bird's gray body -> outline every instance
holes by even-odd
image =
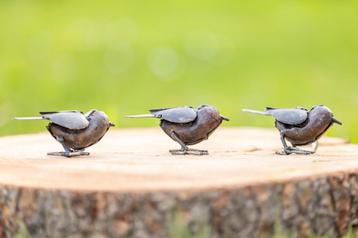
[[[208,105],[204,105],[197,108],[185,107],[154,109],[150,110],[150,114],[144,115],[128,116],[133,118],[142,117],[152,117],[160,119],[160,126],[167,135],[182,146],[182,150],[171,150],[171,154],[189,154],[189,151],[195,152],[191,154],[201,154],[199,155],[207,154],[207,151],[197,150],[187,148],[187,145],[193,145],[199,143],[204,140],[208,139],[209,135],[215,131],[215,129],[219,127],[223,120],[228,120],[228,119],[220,115],[217,109]]]
[[[223,120],[216,108],[209,106],[203,106],[195,110],[195,117],[191,115],[191,120],[184,123],[170,121],[165,119],[161,119],[160,126],[167,135],[174,140],[177,141],[177,139],[173,136],[173,132],[185,145],[193,145],[199,143],[204,140],[208,139],[209,136],[219,127]],[[186,113],[182,115],[175,115],[179,118],[190,115]],[[180,119],[176,121],[181,121]],[[187,119],[190,117],[186,117]]]
[[[293,149],[287,146],[285,140],[287,140],[291,143],[293,147],[307,145],[311,144],[315,142],[331,127],[333,123],[342,124],[334,118],[333,114],[330,109],[325,106],[321,105],[320,106],[316,106],[309,110],[303,108],[287,109],[266,108],[266,110],[262,112],[257,111],[248,109],[244,109],[244,111],[254,113],[265,115],[272,115],[275,119],[275,126],[279,131],[281,135],[281,140],[283,144],[285,153],[287,154],[292,153],[300,153],[300,152],[308,154],[312,152],[297,149]]]
[[[47,128],[51,135],[64,147],[65,151],[64,153],[52,153],[50,154],[62,155],[70,157],[72,152],[80,152],[89,147],[95,144],[101,140],[108,130],[113,124],[109,120],[105,113],[97,110],[92,110],[85,114],[79,111],[42,112],[40,112],[41,117],[17,118],[15,119],[23,120],[42,119],[50,121]]]
[[[83,150],[95,144],[101,140],[111,126],[107,116],[103,112],[96,110],[91,110],[85,118],[88,123],[86,128],[79,127],[76,129],[72,129],[59,124],[53,121],[47,126],[47,128],[53,137],[59,142],[66,148],[68,148],[72,151],[76,151]],[[85,115],[76,113],[78,118],[79,118]],[[72,114],[70,117],[74,117]]]
[[[301,123],[295,124],[287,124],[278,120],[276,120],[275,126],[285,137],[293,146],[302,146],[310,144],[315,142],[332,126],[333,122],[332,120],[333,116],[332,112],[326,107],[322,106],[315,106],[310,111],[306,111],[307,113],[307,119]]]

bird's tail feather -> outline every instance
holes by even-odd
[[[151,114],[143,114],[141,115],[131,115],[125,117],[127,118],[155,118],[155,115]]]
[[[265,111],[260,111],[249,109],[244,109],[241,111],[245,112],[257,114],[264,115],[270,115]]]
[[[42,117],[16,117],[13,119],[18,120],[44,120],[44,118]]]

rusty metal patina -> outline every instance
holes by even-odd
[[[242,111],[265,115],[272,115],[275,119],[275,127],[279,130],[283,147],[282,152],[277,153],[288,155],[293,153],[306,155],[313,154],[317,151],[318,145],[318,139],[335,123],[341,125],[343,124],[335,118],[331,110],[327,107],[323,105],[315,106],[310,110],[300,107],[292,109],[268,108],[263,112],[249,109],[245,109]],[[304,150],[296,147],[299,146],[304,146],[311,144],[315,144],[313,151]],[[290,142],[293,146],[288,146],[286,140]]]
[[[47,127],[47,128],[50,133],[63,147],[65,151],[63,152],[54,152],[48,153],[48,155],[69,157],[85,155],[89,155],[89,153],[84,151],[84,150],[100,141],[113,124],[109,121],[108,117],[104,112],[94,109],[85,114],[79,111],[44,112],[41,112],[41,117],[36,117],[14,118],[20,120],[49,120],[50,122]]]
[[[152,117],[161,119],[160,126],[167,135],[181,145],[181,149],[175,150],[170,150],[170,153],[174,155],[184,155],[188,154],[199,155],[207,155],[209,151],[188,148],[188,146],[197,144],[208,138],[221,124],[223,120],[229,121],[229,119],[221,115],[215,107],[208,105],[203,105],[197,108],[187,107],[156,109],[150,110],[151,114],[130,116],[127,117],[134,118]]]

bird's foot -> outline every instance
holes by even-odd
[[[276,154],[281,155],[300,154],[303,155],[311,155],[315,153],[314,151],[310,151],[297,148],[293,147],[288,147],[286,148],[285,148],[281,151],[280,152],[276,152]]]
[[[207,155],[209,154],[207,150],[194,149],[188,148],[187,151],[189,154],[196,155]]]
[[[287,155],[292,154],[288,151],[283,149],[280,151],[279,151],[274,152],[278,155]]]
[[[81,151],[76,151],[72,152],[67,151],[63,152],[51,152],[46,155],[53,156],[60,156],[70,158],[70,157],[83,156],[87,156],[91,154],[89,152]]]
[[[173,155],[199,155],[199,156],[203,155],[207,155],[209,154],[207,150],[202,150],[196,149],[184,148],[186,149],[174,150],[170,150],[170,153]]]

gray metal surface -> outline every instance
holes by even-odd
[[[40,113],[44,119],[50,120],[53,123],[68,129],[74,130],[78,130],[87,128],[89,124],[89,122],[86,117],[87,116],[83,115],[80,111],[64,111],[60,112],[49,112],[51,113],[44,112]]]
[[[271,115],[278,121],[285,124],[292,125],[299,125],[303,123],[307,120],[308,116],[308,111],[303,109],[267,109],[266,112]]]
[[[178,108],[174,108],[164,109],[162,110],[158,109],[150,110],[150,111],[155,117],[160,118],[163,120],[175,123],[188,123],[194,121],[197,117],[197,110],[194,109],[190,107],[176,107]]]

